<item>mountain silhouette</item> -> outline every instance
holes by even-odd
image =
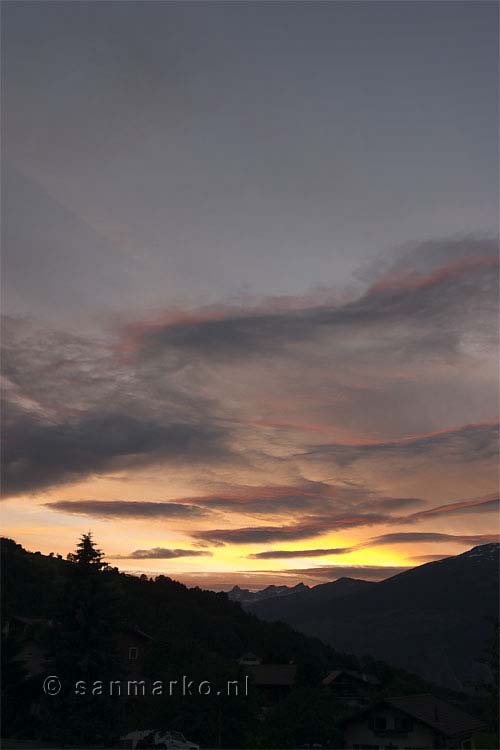
[[[473,681],[484,678],[484,668],[479,661],[493,634],[492,621],[498,616],[499,600],[499,544],[486,544],[456,556],[425,564],[394,576],[379,583],[371,583],[344,578],[334,582],[320,585],[285,598],[272,598],[253,603],[247,608],[262,619],[283,621],[306,634],[316,636],[340,650],[358,654],[369,654],[454,689],[467,690]]]

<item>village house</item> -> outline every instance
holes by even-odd
[[[485,727],[483,723],[467,714],[460,709],[430,694],[421,694],[385,699],[349,718],[344,720],[341,725],[344,733],[344,747],[353,750],[421,750],[452,748],[463,750],[474,748],[474,736]]]
[[[123,664],[128,675],[137,678],[142,677],[149,644],[151,643],[152,638],[141,630],[132,626],[123,626],[119,631],[116,640],[117,650]]]
[[[19,651],[15,658],[23,667],[27,674],[31,676],[36,676],[40,674],[44,671],[46,664],[46,650],[44,646],[48,632],[53,625],[53,621],[43,618],[37,618],[12,615],[5,623],[2,632],[4,636],[14,638],[19,644]]]
[[[47,662],[47,644],[49,631],[59,625],[52,620],[12,615],[6,621],[2,630],[2,635],[14,638],[19,645],[19,651],[16,658],[23,666],[28,676],[33,677],[41,674],[46,670]],[[152,640],[150,636],[139,629],[132,626],[124,625],[118,631],[116,637],[116,647],[120,661],[128,675],[136,679],[142,676],[148,645]]]

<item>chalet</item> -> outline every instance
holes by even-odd
[[[324,678],[322,684],[333,692],[338,697],[355,704],[363,703],[373,698],[375,694],[380,688],[381,684],[377,677],[373,675],[352,670],[344,669],[339,669],[331,672]]]
[[[137,676],[141,676],[143,672],[146,654],[147,656],[148,647],[152,640],[151,636],[145,633],[141,630],[132,626],[124,626],[119,631],[116,639],[117,649],[126,670],[130,675]]]
[[[470,749],[474,747],[474,735],[485,727],[483,723],[454,706],[428,693],[385,699],[349,718],[340,723],[344,732],[344,747],[356,750],[414,750],[442,748]]]
[[[261,664],[248,667],[248,672],[252,679],[255,686],[268,692],[278,695],[288,692],[294,685],[296,680],[297,666],[294,664]]]
[[[9,636],[15,639],[20,645],[19,651],[15,659],[21,663],[29,676],[36,676],[44,672],[46,665],[46,651],[44,645],[48,632],[53,626],[53,621],[43,618],[36,618],[13,615],[6,622],[2,631],[4,636]]]
[[[21,662],[28,675],[32,677],[41,674],[47,667],[47,643],[49,631],[59,627],[57,622],[43,618],[35,618],[13,615],[7,619],[2,630],[2,635],[13,637],[19,644],[19,652],[15,659]],[[142,674],[148,645],[152,640],[150,636],[137,628],[130,626],[123,626],[118,631],[116,637],[116,647],[122,663],[129,674],[136,677]]]

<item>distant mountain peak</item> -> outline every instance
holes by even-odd
[[[273,598],[279,598],[303,592],[309,590],[309,587],[302,582],[294,586],[278,585],[272,584],[258,591],[252,591],[248,589],[243,589],[236,585],[231,590],[226,593],[231,600],[247,604]]]
[[[471,682],[485,679],[479,660],[485,645],[493,637],[491,621],[498,614],[499,542],[477,545],[463,553],[420,565],[377,583],[347,578],[320,584],[302,595],[270,599],[249,604],[248,608],[261,619],[284,621],[308,635],[313,635],[325,641],[338,650],[370,655],[454,689],[470,690]],[[400,633],[405,633],[404,646],[401,646]]]

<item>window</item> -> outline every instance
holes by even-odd
[[[134,661],[138,659],[138,648],[136,647],[129,647],[129,657],[128,655],[129,660],[134,660]]]

